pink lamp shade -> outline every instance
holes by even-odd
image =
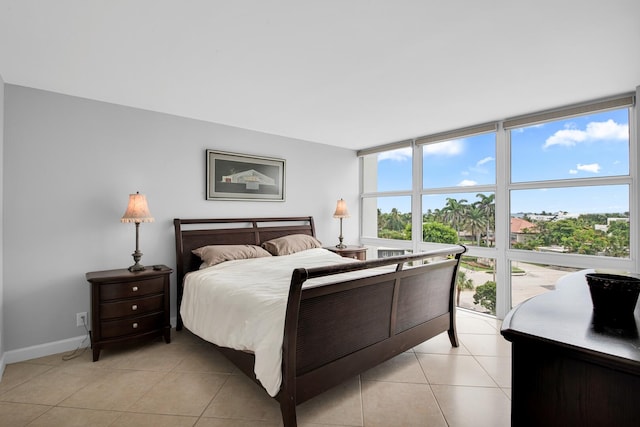
[[[336,209],[333,215],[334,218],[349,218],[350,216],[347,209],[346,203],[342,198],[337,201],[337,204]]]
[[[145,195],[137,193],[135,194],[130,194],[127,208],[121,219],[121,222],[126,223],[154,222],[154,219],[150,213]]]

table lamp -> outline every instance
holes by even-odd
[[[145,266],[138,264],[143,254],[139,251],[139,226],[141,222],[153,222],[154,220],[149,211],[147,201],[145,196],[136,191],[136,194],[130,194],[127,208],[121,219],[121,222],[126,223],[135,223],[136,231],[136,243],[135,252],[132,254],[135,264],[127,268],[132,272],[145,270]]]
[[[339,244],[335,247],[342,249],[347,247],[343,242],[342,224],[343,218],[347,218],[350,217],[347,208],[346,203],[342,198],[337,201],[336,209],[333,215],[334,218],[340,218],[340,227]]]

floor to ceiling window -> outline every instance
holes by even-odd
[[[368,244],[364,242],[368,248],[368,258],[377,258],[402,254],[413,251],[411,234],[412,218],[413,151],[411,141],[406,141],[367,152],[361,153],[362,199],[362,208],[361,235],[364,240],[370,240]]]
[[[462,260],[459,271],[457,287],[457,305],[467,309],[495,314],[496,289],[495,229],[496,151],[496,123],[420,138],[415,141],[417,155],[422,159],[421,199],[422,233],[418,246],[419,250],[427,250],[430,243],[459,243],[468,247],[468,251]]]
[[[637,169],[638,161],[635,95],[626,95],[414,139],[361,152],[362,243],[371,248],[370,256],[383,256],[428,249],[441,244],[461,243],[468,247],[458,280],[458,306],[503,317],[510,308],[530,297],[553,289],[558,278],[570,271],[586,268],[602,268],[638,271],[638,224]]]

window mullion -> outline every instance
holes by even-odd
[[[422,147],[413,143],[413,158],[412,201],[412,240],[414,253],[419,251],[419,246],[422,241],[422,198],[421,196],[423,184],[422,180],[423,174]]]
[[[510,232],[510,216],[509,189],[508,184],[511,180],[510,159],[510,144],[509,135],[500,122],[496,136],[496,163],[495,230],[496,266],[496,316],[502,320],[511,308],[511,274],[510,261],[505,253],[509,246]]]
[[[640,272],[640,239],[638,231],[640,226],[640,196],[638,193],[640,190],[640,183],[637,182],[640,177],[640,172],[638,169],[640,166],[640,132],[637,127],[640,123],[640,109],[635,105],[630,108],[629,123],[629,129],[630,133],[629,137],[630,145],[629,150],[630,166],[630,176],[631,180],[630,187],[629,202],[630,230],[631,230],[629,243],[630,247],[630,256],[634,263],[634,272]],[[636,100],[640,95],[640,85],[636,89]]]

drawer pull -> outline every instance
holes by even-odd
[[[132,305],[131,309],[134,311],[138,309],[138,306],[134,304],[135,305]]]
[[[138,291],[138,287],[137,286],[133,286],[132,289],[133,292],[137,292]]]
[[[132,327],[134,328],[132,329],[137,329],[138,327],[138,323],[133,323]]]

